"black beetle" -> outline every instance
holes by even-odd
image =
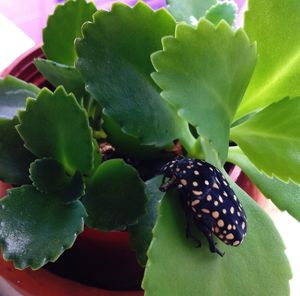
[[[191,223],[194,222],[197,228],[201,230],[208,240],[209,246],[211,251],[223,256],[225,254],[216,248],[216,244],[213,239],[213,234],[227,245],[236,246],[240,245],[246,235],[247,229],[247,219],[242,206],[236,195],[219,169],[208,163],[202,160],[178,157],[176,159],[169,162],[161,168],[161,173],[164,175],[160,190],[164,192],[171,188],[177,188],[181,196],[182,204],[186,214],[187,221],[186,232],[186,236],[193,239],[201,246],[200,241],[192,234],[191,227]],[[167,177],[169,180],[165,182]]]

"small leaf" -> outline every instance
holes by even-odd
[[[9,190],[8,196],[0,201],[0,219],[1,223],[0,234],[0,241],[3,253],[3,257],[7,260],[12,260],[16,268],[23,269],[30,267],[37,270],[48,262],[54,262],[64,251],[72,246],[78,234],[83,231],[84,223],[84,219],[86,215],[85,209],[79,201],[68,204],[61,203],[55,196],[48,194],[44,194],[38,191],[33,186],[27,185],[21,187]]]
[[[16,185],[25,184],[30,182],[29,175],[29,168],[30,164],[36,157],[28,151],[24,146],[23,142],[15,127],[19,122],[16,116],[14,119],[10,120],[0,118],[0,179],[10,184]]]
[[[59,63],[73,66],[77,56],[74,47],[74,39],[81,36],[81,27],[84,22],[92,20],[92,16],[96,9],[95,5],[91,2],[88,3],[84,0],[77,0],[75,1],[68,1],[63,5],[59,5],[57,6],[53,15],[49,16],[47,25],[43,32],[43,40],[44,42],[43,49],[48,59],[52,60]]]
[[[130,239],[130,243],[132,247],[137,253],[137,258],[141,266],[145,266],[147,261],[147,251],[153,237],[152,230],[154,226],[157,219],[158,209],[158,204],[161,199],[165,193],[161,192],[159,189],[162,180],[162,176],[157,176],[145,183],[145,192],[148,199],[146,206],[146,213],[138,219],[138,223],[134,225],[129,227]]]
[[[245,29],[250,39],[257,42],[257,49],[259,57],[255,71],[244,98],[239,108],[236,119],[240,118],[253,111],[261,109],[287,96],[293,97],[299,95],[300,91],[299,77],[300,75],[300,45],[299,41],[300,37],[300,17],[300,5],[298,0],[275,0],[269,1],[253,0],[249,0],[248,3],[249,10],[245,13]]]
[[[127,225],[131,225],[136,223],[139,216],[141,216],[145,211],[146,196],[144,190],[144,184],[138,175],[138,172],[132,167],[126,164],[120,159],[104,161],[98,168],[92,177],[87,187],[86,196],[82,199],[88,213],[87,223],[90,227],[97,228],[104,231],[117,230],[124,230]]]
[[[197,21],[201,18],[200,17],[204,16],[206,11],[213,5],[218,1],[214,0],[169,0],[167,1],[168,5],[167,8],[177,21],[184,21],[188,23],[194,23],[192,22]]]
[[[73,95],[67,95],[63,88],[60,87],[53,93],[46,89],[43,89],[36,100],[28,100],[26,106],[26,111],[19,112],[20,124],[17,128],[24,141],[27,148],[39,157],[50,157],[55,159],[62,163],[66,171],[72,176],[77,171],[86,174],[92,169],[93,159],[92,137],[90,128],[88,124],[88,120],[85,112],[80,106]]]
[[[50,158],[42,158],[44,159],[39,159],[33,162],[30,167],[30,177],[36,189],[43,193],[52,193],[61,198],[62,201],[67,202],[71,202],[75,200],[80,198],[84,193],[84,186],[83,179],[80,173],[76,172],[74,176],[68,176],[66,173],[62,164],[55,160]]]
[[[85,90],[85,85],[78,71],[73,67],[61,64],[48,60],[40,59],[36,59],[34,63],[37,68],[41,73],[53,86],[57,87],[61,84],[69,94],[71,91],[79,101],[83,97],[89,96]]]
[[[262,173],[256,168],[242,151],[237,147],[232,147],[229,151],[229,161],[239,166],[243,171],[260,190],[266,197],[271,199],[274,204],[282,211],[286,211],[296,219],[300,222],[300,186],[296,184],[291,181],[288,183],[283,182],[275,177],[271,178],[267,176]]]
[[[176,108],[179,115],[197,128],[198,133],[212,143],[218,153],[222,163],[226,160],[229,137],[229,127],[249,81],[255,64],[256,56],[255,46],[250,44],[248,39],[243,30],[234,31],[228,24],[223,21],[216,27],[204,19],[199,22],[197,28],[184,24],[177,25],[175,37],[166,37],[162,39],[163,50],[153,54],[151,58],[157,72],[152,74],[153,79],[164,90],[161,94],[163,98]]]
[[[208,20],[216,25],[222,20],[225,20],[228,24],[233,25],[237,15],[237,11],[238,9],[237,4],[233,1],[227,1],[223,2],[220,2],[214,5],[206,12],[205,17]]]
[[[202,248],[195,248],[195,242],[185,239],[185,220],[183,211],[177,198],[169,194],[164,197],[161,203],[158,220],[154,230],[153,239],[148,252],[148,260],[143,283],[146,296],[161,295],[167,296],[180,295],[198,296],[200,294],[212,296],[228,295],[235,296],[250,296],[257,295],[258,290],[260,296],[289,296],[289,280],[291,276],[291,271],[284,250],[284,246],[279,234],[267,214],[255,204],[247,194],[234,184],[231,184],[243,205],[248,217],[248,233],[243,243],[237,247],[227,246],[218,240],[218,248],[226,253],[223,258],[209,251],[208,245],[203,235],[201,236]]]
[[[164,102],[160,96],[159,90],[150,77],[153,67],[149,57],[151,53],[159,49],[162,36],[174,34],[175,20],[164,10],[159,10],[155,12],[142,2],[139,2],[132,8],[121,3],[114,4],[111,12],[100,11],[95,14],[93,23],[86,23],[83,27],[83,38],[76,43],[76,48],[79,58],[76,66],[79,70],[87,86],[87,91],[103,106],[105,114],[113,119],[120,127],[122,131],[138,139],[141,144],[154,145],[160,147],[170,143],[181,135],[182,129],[186,130],[186,123],[180,120],[172,108]]]
[[[68,177],[64,169],[63,165],[54,159],[48,158],[44,158],[42,159],[38,159],[30,165],[30,177],[32,181],[34,186],[40,191],[46,193],[55,191],[62,188],[67,181]]]
[[[8,75],[5,79],[0,79],[0,118],[12,119],[13,117],[17,115],[17,111],[25,108],[26,99],[29,97],[35,98],[40,91],[37,87],[32,84],[27,83],[16,78]]]
[[[267,107],[243,123],[231,129],[231,137],[240,147],[254,165],[265,173],[270,176],[274,175],[285,181],[291,179],[300,184],[300,135],[299,131],[300,115],[300,97],[291,99],[286,98]]]

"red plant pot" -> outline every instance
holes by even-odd
[[[101,233],[98,231],[86,228],[84,232],[78,237],[73,247],[64,253],[55,264],[49,263],[46,267],[36,271],[28,269],[22,271],[16,270],[10,262],[5,262],[0,253],[0,287],[1,295],[13,296],[36,296],[40,295],[47,296],[87,296],[143,296],[143,291],[139,290],[141,280],[143,276],[143,270],[138,264],[135,257],[135,253],[130,249],[129,244],[128,234],[123,232]],[[23,55],[18,59],[2,73],[2,76],[11,75],[41,87],[50,85],[38,71],[32,62],[34,58],[44,57],[43,53],[39,45]],[[249,193],[256,201],[261,195],[259,192],[246,176],[242,174],[237,166],[230,173],[231,178]],[[0,181],[0,197],[5,195],[6,191],[10,186]],[[100,289],[92,286],[102,287]]]

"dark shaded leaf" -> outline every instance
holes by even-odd
[[[138,219],[138,223],[134,225],[129,227],[130,239],[130,243],[133,248],[137,254],[137,258],[139,262],[142,266],[145,266],[147,261],[147,251],[150,244],[153,236],[152,231],[157,219],[158,213],[158,204],[164,195],[164,193],[159,190],[162,180],[162,176],[157,176],[150,180],[145,183],[145,192],[148,200],[146,204],[146,213]]]
[[[10,184],[18,185],[25,184],[30,182],[29,175],[29,167],[31,162],[34,161],[35,157],[33,154],[24,147],[24,143],[22,140],[15,127],[19,122],[17,118],[11,120],[5,119],[0,119],[0,179]]]
[[[104,162],[100,165],[91,178],[87,187],[86,194],[83,201],[88,213],[87,223],[89,227],[96,228],[103,231],[118,230],[124,230],[127,225],[131,225],[136,223],[139,216],[141,216],[145,211],[146,196],[144,190],[144,183],[139,177],[138,172],[132,167],[126,164],[123,160],[117,159],[113,159]]]

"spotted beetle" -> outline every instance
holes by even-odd
[[[187,221],[186,228],[186,236],[196,241],[201,246],[200,241],[192,234],[191,227],[191,223],[194,222],[197,228],[205,235],[208,240],[210,251],[218,254],[223,257],[224,253],[217,248],[213,238],[213,234],[227,245],[236,246],[240,245],[246,234],[247,230],[247,219],[242,206],[220,170],[207,162],[202,160],[178,157],[174,160],[169,162],[162,167],[161,171],[163,178],[160,190],[164,192],[171,188],[175,188],[179,191],[183,207],[185,211]],[[169,180],[165,182],[167,177]]]

